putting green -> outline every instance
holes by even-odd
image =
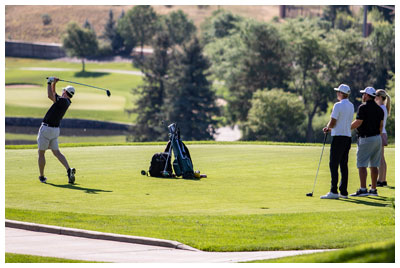
[[[115,96],[107,97],[106,92],[95,89],[96,93],[80,92],[78,87],[75,87],[76,93],[72,100],[72,104],[69,109],[74,110],[87,110],[120,111],[124,109],[126,100],[121,96]],[[5,95],[5,104],[25,107],[40,108],[50,107],[52,103],[47,97],[47,89],[45,88],[34,86],[30,87],[24,86],[19,87],[13,86],[15,87],[7,88]],[[56,90],[58,94],[62,94],[62,89],[60,88]]]

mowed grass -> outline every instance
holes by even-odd
[[[295,256],[261,261],[253,261],[253,263],[395,263],[395,243],[394,239],[389,241],[381,242],[364,244],[357,246],[335,251]]]
[[[99,262],[84,261],[78,260],[74,260],[62,258],[48,257],[39,256],[22,254],[6,253],[5,254],[5,263],[97,263]]]
[[[107,121],[128,122],[133,122],[135,119],[135,115],[131,116],[124,111],[133,107],[133,102],[137,96],[133,96],[131,91],[142,83],[142,76],[129,73],[119,73],[116,71],[138,71],[133,68],[131,63],[95,63],[87,64],[86,68],[87,72],[81,74],[81,64],[68,62],[28,59],[6,58],[6,62],[5,79],[6,85],[25,85],[21,86],[6,87],[5,96],[5,116],[33,117],[43,117],[52,103],[47,99],[47,92],[46,77],[51,76],[56,76],[62,79],[95,86],[111,90],[111,97],[107,97],[105,91],[79,85],[73,85],[76,90],[76,94],[72,100],[72,104],[66,115],[69,118],[77,118]],[[62,94],[62,88],[71,83],[63,82],[58,82],[56,89],[57,94]],[[28,69],[37,67],[39,69]]]
[[[388,168],[388,182],[391,187],[379,188],[379,197],[351,198],[347,200],[320,200],[319,196],[329,191],[330,182],[327,153],[323,156],[314,197],[305,197],[311,191],[321,150],[318,146],[294,146],[207,144],[189,144],[195,168],[209,176],[200,180],[166,179],[147,177],[139,174],[142,169],[147,170],[153,154],[164,150],[164,145],[82,147],[61,148],[71,165],[77,169],[77,185],[68,185],[64,169],[49,152],[47,156],[46,174],[49,183],[43,184],[38,182],[37,154],[36,149],[5,149],[5,196],[6,218],[17,220],[107,232],[153,237],[175,240],[203,250],[216,251],[271,250],[320,248],[341,248],[369,242],[384,241],[394,237],[395,225],[392,203],[394,196],[394,148],[386,149]],[[355,147],[350,152],[350,174],[349,191],[353,193],[359,186],[358,173],[355,167]]]

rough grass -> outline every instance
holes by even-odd
[[[48,184],[40,184],[38,178],[36,149],[5,149],[5,196],[6,218],[27,221],[109,232],[172,239],[205,250],[215,251],[322,248],[336,248],[389,239],[394,236],[394,211],[391,206],[394,195],[394,149],[386,149],[388,167],[388,182],[391,187],[379,188],[379,197],[351,198],[347,200],[320,200],[319,196],[329,191],[329,170],[327,153],[323,158],[314,197],[310,198],[305,196],[312,188],[321,148],[317,146],[274,146],[270,145],[226,144],[189,144],[195,168],[209,176],[203,180],[160,179],[140,175],[140,170],[148,168],[152,154],[165,150],[163,145],[79,147],[61,148],[71,165],[77,169],[77,185],[68,185],[63,167],[48,152],[46,171]],[[350,151],[350,173],[349,192],[355,191],[359,185],[357,171],[355,167],[355,148]]]

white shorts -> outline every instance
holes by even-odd
[[[357,157],[357,168],[364,167],[378,167],[380,166],[381,156],[382,144],[382,140],[380,135],[376,135],[378,136],[374,136],[365,138],[359,138],[358,140]]]
[[[49,149],[53,150],[57,150],[59,149],[58,142],[58,137],[60,133],[60,128],[49,127],[44,125],[41,125],[41,126],[38,133],[37,141],[39,150],[45,150]]]

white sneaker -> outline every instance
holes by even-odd
[[[325,195],[319,197],[322,199],[337,199],[339,198],[339,194],[335,194],[331,192],[330,192]]]
[[[339,198],[348,199],[348,196],[346,195],[339,194]]]

